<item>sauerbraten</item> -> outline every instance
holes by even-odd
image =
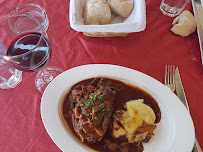
[[[62,106],[62,116],[64,123],[67,128],[78,141],[85,146],[90,148],[96,151],[108,152],[142,152],[144,148],[142,142],[149,142],[153,135],[153,131],[155,130],[156,126],[155,124],[159,122],[161,118],[161,112],[159,107],[157,103],[153,97],[143,90],[135,86],[128,84],[124,83],[120,81],[108,78],[91,78],[77,83],[68,91],[64,98]],[[144,110],[146,113],[142,114]]]

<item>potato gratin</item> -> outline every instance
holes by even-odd
[[[113,134],[115,138],[118,138],[122,136],[126,136],[126,139],[127,137],[129,143],[140,142],[148,142],[151,138],[156,127],[156,125],[154,125],[156,117],[154,112],[152,108],[145,104],[143,99],[139,99],[137,100],[133,100],[126,102],[126,105],[127,111],[121,110],[116,111],[115,115],[114,113],[113,130]]]

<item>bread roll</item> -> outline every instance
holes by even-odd
[[[111,9],[114,13],[119,15],[125,18],[127,18],[130,14],[134,6],[134,0],[108,0],[109,5]]]
[[[110,24],[111,22],[111,11],[109,6],[107,2],[105,1],[107,0],[87,0],[86,3],[84,10],[84,16],[85,24],[90,25],[95,25]]]
[[[186,10],[187,11],[184,11],[178,16],[174,19],[172,25],[174,26],[171,29],[171,31],[177,35],[179,35],[183,37],[185,37],[189,35],[195,31],[197,26],[196,23],[195,19],[193,15],[190,11]]]

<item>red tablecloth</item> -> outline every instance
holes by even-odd
[[[182,79],[195,127],[197,137],[201,146],[203,147],[203,116],[202,112],[203,104],[203,70],[200,51],[197,34],[196,32],[185,38],[173,34],[170,30],[173,18],[165,16],[160,12],[159,8],[161,0],[146,0],[147,18],[147,26],[145,31],[131,34],[124,38],[91,38],[86,36],[71,29],[69,23],[69,0],[20,0],[16,1],[12,0],[0,0],[0,15],[5,16],[18,6],[24,3],[35,3],[41,5],[47,12],[50,23],[49,28],[47,32],[52,46],[52,56],[48,66],[57,66],[65,70],[81,65],[96,63],[104,63],[120,65],[132,68],[147,74],[160,81],[163,82],[165,65],[172,64],[178,66],[181,74]],[[44,127],[41,119],[40,110],[41,95],[35,88],[34,79],[37,73],[29,73],[23,72],[23,81],[13,89],[5,90],[0,89],[0,152],[11,152],[15,151],[24,152],[35,152],[43,151],[56,152],[60,150],[54,143],[49,136]],[[192,12],[191,1],[186,8]]]

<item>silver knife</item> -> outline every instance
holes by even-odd
[[[188,110],[189,112],[189,108],[186,97],[182,83],[180,76],[178,66],[175,71],[175,79],[176,93],[178,97],[182,102]]]
[[[179,98],[185,106],[190,113],[189,108],[186,97],[182,83],[180,76],[180,72],[179,74],[178,66],[175,71],[175,79],[176,93]],[[198,142],[196,137],[195,136],[194,151],[195,152],[202,152],[201,148]]]
[[[202,62],[202,66],[203,64],[203,50],[202,52],[203,46],[203,0],[192,0],[192,4],[195,18],[196,20],[197,26],[197,30],[199,41],[201,54]]]

